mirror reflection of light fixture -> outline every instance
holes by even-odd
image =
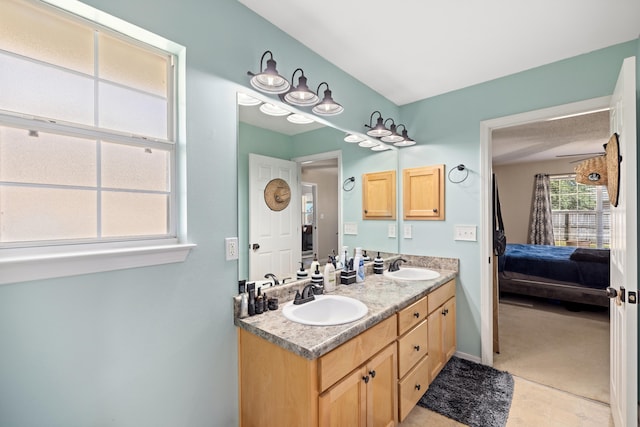
[[[245,106],[253,106],[258,105],[262,103],[260,100],[242,92],[238,92],[238,104]]]
[[[294,82],[295,76],[298,71],[302,73],[299,78],[297,86],[292,86],[290,90],[284,95],[284,101],[290,104],[298,106],[312,106],[318,103],[319,99],[318,95],[309,89],[307,85],[307,78],[305,77],[304,72],[301,68],[297,68],[293,73],[291,81]]]
[[[380,144],[381,143],[377,140],[367,139],[358,144],[360,147],[365,148],[371,148],[376,146]]]
[[[290,83],[276,71],[276,62],[273,58],[272,52],[267,49],[262,56],[260,62],[260,72],[256,74],[250,71],[246,73],[252,77],[250,80],[251,85],[258,90],[266,93],[277,94],[284,93],[288,91],[290,87]],[[265,69],[262,68],[264,59],[267,54],[271,57],[267,60],[267,64]]]
[[[288,115],[286,119],[290,122],[296,124],[307,124],[312,123],[316,120],[300,114],[295,113],[293,114]]]
[[[381,143],[371,148],[372,151],[383,151],[390,150],[391,148],[391,147],[385,144]]]
[[[264,103],[259,107],[261,112],[268,115],[273,116],[283,116],[291,114],[291,112],[287,110],[270,103]]]
[[[358,143],[364,140],[364,139],[366,139],[361,136],[356,134],[347,134],[344,139],[345,142],[350,143]]]
[[[326,85],[326,89],[324,92],[324,96],[323,100],[313,107],[312,111],[317,114],[326,116],[339,114],[343,112],[344,108],[339,104],[333,100],[331,90],[326,82],[321,82],[316,91],[319,95],[321,85]]]
[[[402,136],[397,133],[397,127],[394,122],[393,119],[386,119],[392,121],[390,128],[391,135],[384,136],[380,139],[384,142],[389,143],[395,143],[403,141],[404,139]],[[401,124],[397,126],[401,126],[405,126]]]
[[[381,137],[390,135],[392,133],[383,124],[384,119],[379,111],[374,111],[371,115],[369,124],[364,126],[370,129],[366,132],[368,136],[376,137]],[[378,116],[376,125],[374,127],[372,124],[373,117],[377,112]]]

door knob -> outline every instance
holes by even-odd
[[[616,289],[611,287],[607,287],[606,289],[606,293],[607,297],[612,299],[617,297],[617,293],[618,294]]]
[[[255,251],[259,249],[260,247],[261,246],[257,243],[253,243],[255,244],[252,244],[252,249]]]

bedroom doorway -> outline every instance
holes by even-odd
[[[608,370],[601,367],[609,365],[609,314],[606,308],[590,310],[585,306],[579,311],[570,311],[556,301],[516,294],[504,295],[496,311],[501,317],[497,319],[500,353],[493,354],[492,346],[486,347],[483,340],[483,363],[489,351],[492,365],[524,378],[596,400],[608,402],[609,388]],[[572,173],[575,161],[593,157],[603,152],[602,142],[586,144],[586,139],[607,140],[609,132],[608,107],[609,99],[606,97],[506,118],[499,126],[494,126],[488,136],[490,154],[488,164],[496,174],[508,243],[527,243],[528,226],[534,175],[540,173],[559,175]],[[573,129],[582,134],[576,138],[571,135]],[[520,200],[510,200],[515,194]],[[482,322],[486,325],[493,322]]]

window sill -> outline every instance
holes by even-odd
[[[81,251],[65,253],[55,253],[43,255],[36,255],[8,257],[0,260],[0,285],[19,282],[77,275],[173,263],[184,262],[195,244],[167,244],[167,245]]]

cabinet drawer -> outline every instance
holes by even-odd
[[[428,353],[428,328],[427,321],[425,318],[419,325],[398,340],[398,357],[399,377],[401,378],[421,359]]]
[[[400,336],[417,324],[426,319],[428,314],[428,308],[427,297],[426,296],[398,312],[398,335]]]
[[[455,295],[455,280],[451,280],[439,288],[432,292],[428,296],[428,312],[431,313],[437,308],[449,299]]]
[[[361,365],[375,354],[397,338],[397,321],[395,316],[391,316],[323,356],[318,359],[319,391],[323,391],[351,372],[354,369]]]
[[[408,373],[406,377],[399,382],[399,409],[400,421],[403,421],[418,401],[427,390],[429,382],[429,366],[428,362],[429,356],[426,356]]]

